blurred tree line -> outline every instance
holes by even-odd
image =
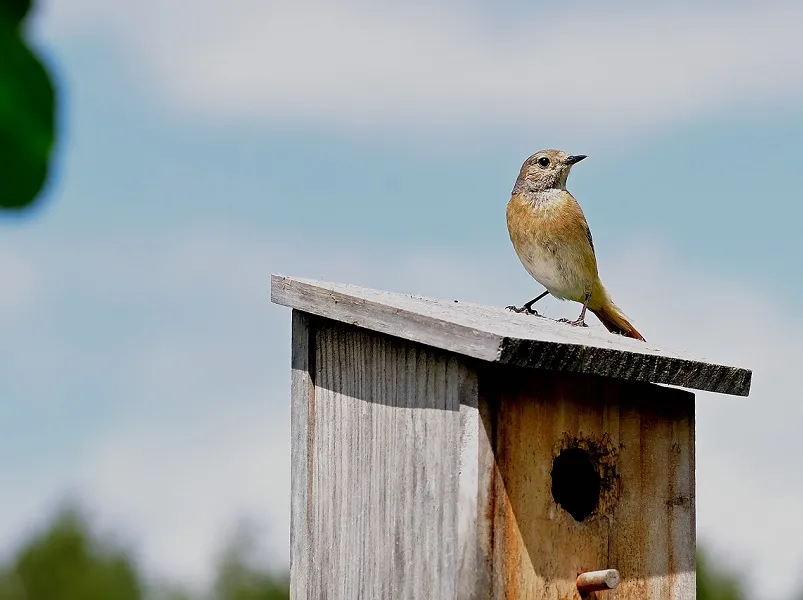
[[[143,575],[130,551],[121,546],[102,539],[93,529],[81,511],[73,506],[63,510],[40,531],[33,534],[7,563],[0,567],[0,600],[285,600],[289,599],[288,578],[285,573],[277,574],[254,565],[254,542],[246,529],[239,529],[220,556],[212,589],[202,593],[192,593],[177,586],[150,582]],[[697,600],[746,600],[747,594],[732,573],[712,563],[703,551],[697,558]]]
[[[289,600],[289,584],[287,576],[254,566],[254,541],[244,528],[238,531],[219,557],[213,588],[204,593],[193,593],[178,586],[146,581],[130,550],[100,538],[81,511],[73,506],[59,512],[54,520],[26,541],[9,561],[0,567],[0,599],[5,600]]]

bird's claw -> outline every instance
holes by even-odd
[[[589,326],[585,323],[584,319],[578,319],[573,321],[569,321],[571,320],[564,318],[562,318],[557,321],[559,322],[566,323],[573,326],[583,327],[587,327]]]
[[[543,316],[533,309],[526,306],[518,307],[511,305],[506,307],[506,309],[516,313],[522,313],[539,317]]]

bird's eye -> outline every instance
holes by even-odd
[[[550,163],[549,158],[545,157],[540,157],[537,161],[539,165],[543,167],[547,167]]]

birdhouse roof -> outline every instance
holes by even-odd
[[[365,288],[352,285],[273,275],[271,282],[271,298],[273,302],[301,311],[485,361],[516,366],[604,376],[625,380],[658,383],[735,395],[748,396],[753,372],[744,368],[724,365],[659,348],[651,344],[609,333],[598,327],[578,328],[549,319],[513,313],[500,307],[485,306],[454,300],[441,300]]]

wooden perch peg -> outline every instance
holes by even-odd
[[[593,592],[611,590],[615,589],[620,584],[620,573],[615,569],[602,570],[587,572],[579,575],[576,582],[577,588],[581,595],[585,595]]]

